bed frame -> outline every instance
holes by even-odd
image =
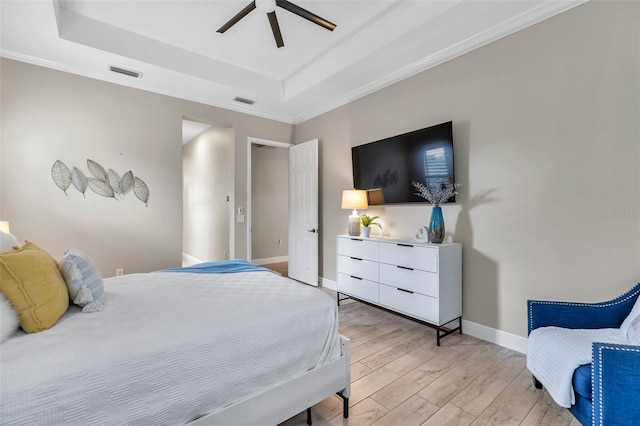
[[[320,367],[316,368],[267,390],[250,398],[246,399],[199,418],[188,424],[194,426],[219,425],[276,425],[306,410],[335,393],[343,399],[343,417],[348,418],[348,401],[350,394],[350,340],[340,334],[341,356]],[[307,422],[310,424],[309,410],[307,413],[308,417]]]

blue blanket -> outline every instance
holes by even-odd
[[[248,262],[242,259],[231,259],[233,260],[228,260],[216,262],[206,262],[186,267],[172,268],[159,271],[157,272],[173,272],[196,273],[215,273],[219,274],[228,273],[251,272],[264,271],[275,272],[271,270]]]

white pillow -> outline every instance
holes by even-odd
[[[0,231],[0,253],[5,252],[12,252],[14,247],[20,247],[21,245],[15,237],[11,234]]]
[[[18,329],[19,323],[17,315],[11,304],[1,292],[0,295],[0,342],[4,341],[12,334]]]
[[[631,323],[628,329],[627,338],[629,345],[640,345],[640,316],[637,316]]]
[[[640,296],[636,301],[631,311],[628,316],[624,320],[620,327],[621,332],[628,337],[628,330],[631,324],[636,318],[640,317]]]
[[[71,301],[77,305],[83,307],[83,312],[94,312],[103,310],[103,297],[104,293],[103,280],[99,270],[90,258],[79,249],[68,249],[60,263],[59,269],[66,283]]]

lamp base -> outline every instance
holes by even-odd
[[[360,218],[357,214],[353,214],[349,216],[349,235],[352,236],[360,236]]]

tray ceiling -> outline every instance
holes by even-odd
[[[226,1],[212,0],[142,0],[138,1],[58,0],[25,1],[3,0],[0,5],[2,23],[1,54],[6,57],[133,87],[292,123],[297,123],[320,114],[580,4],[585,0],[521,0],[515,1],[463,0],[351,0],[330,1],[296,0],[292,2],[336,24],[335,30],[331,32],[281,8],[275,9],[285,46],[277,49],[266,13],[256,9],[223,34],[215,31],[248,4],[249,0]],[[142,72],[140,79],[109,71],[109,65]],[[256,101],[250,105],[234,101],[236,97]]]

